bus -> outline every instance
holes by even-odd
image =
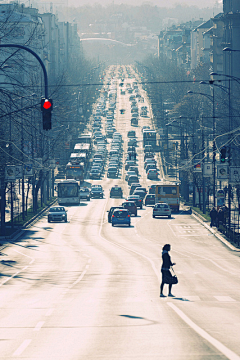
[[[78,143],[76,144],[75,144],[73,152],[76,153],[86,153],[86,158],[88,158],[90,156],[91,152],[91,144],[87,143]]]
[[[145,129],[143,131],[143,147],[145,147],[147,145],[152,145],[152,148],[155,149],[156,149],[156,132],[155,130]]]
[[[156,185],[155,192],[155,203],[161,202],[165,202],[169,204],[170,208],[174,211],[179,212],[180,200],[179,185],[181,185],[177,182],[163,182],[162,184],[158,185]]]
[[[68,179],[70,180],[63,180],[58,183],[58,201],[59,205],[79,205],[80,201],[80,187],[78,181],[77,181],[73,179]]]
[[[87,154],[85,152],[81,152],[77,153],[73,152],[75,153],[71,153],[70,157],[70,161],[72,164],[76,164],[77,165],[81,163],[82,163],[86,164],[87,162]]]
[[[84,163],[77,164],[70,162],[66,165],[66,179],[73,179],[80,182],[84,181],[84,176],[86,167]]]

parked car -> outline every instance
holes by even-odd
[[[155,194],[147,194],[145,198],[145,206],[150,205],[155,205]]]
[[[50,223],[52,221],[62,221],[67,222],[67,212],[63,206],[53,206],[55,207],[50,207],[48,215],[48,222]]]
[[[123,208],[128,210],[131,215],[134,214],[132,215],[137,216],[137,207],[134,201],[127,201],[123,203],[122,204]]]
[[[166,217],[171,218],[171,210],[168,204],[166,203],[159,203],[155,204],[155,205],[153,209],[153,213],[152,217],[155,218],[157,216],[168,216]]]
[[[130,228],[131,222],[131,217],[129,211],[125,209],[115,209],[112,215],[112,226],[118,225],[122,225],[124,224],[129,226]]]

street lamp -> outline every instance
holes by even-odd
[[[215,139],[216,133],[216,126],[215,109],[215,105],[214,86],[212,89],[213,95],[209,95],[204,93],[199,92],[195,92],[191,91],[191,90],[186,93],[190,94],[194,94],[201,95],[206,97],[212,102],[213,106],[212,110],[213,118],[213,198],[214,208],[216,205],[216,163],[216,143]]]

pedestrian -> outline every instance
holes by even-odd
[[[220,207],[218,213],[218,229],[221,224],[223,225],[224,223],[224,211],[222,207]]]
[[[162,265],[161,269],[162,277],[162,282],[160,286],[160,297],[165,297],[163,293],[163,290],[164,284],[169,284],[169,291],[168,296],[173,297],[175,296],[171,293],[172,285],[171,281],[172,275],[170,271],[170,267],[176,264],[171,262],[171,258],[169,254],[169,252],[171,249],[171,248],[170,244],[166,244],[163,246],[162,253]]]
[[[217,225],[217,221],[218,213],[215,207],[213,205],[213,207],[210,212],[211,221],[210,226],[210,227],[215,226]]]

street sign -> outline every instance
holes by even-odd
[[[15,167],[15,171],[16,179],[22,179],[23,177],[23,165],[16,165]]]
[[[212,163],[204,163],[203,166],[203,177],[211,177],[213,174],[213,168]]]
[[[33,164],[31,163],[26,163],[28,164],[24,164],[24,174],[29,177],[33,176]]]
[[[233,184],[240,183],[240,167],[232,166],[230,166],[230,183]]]
[[[15,169],[15,165],[7,165],[5,169],[5,180],[8,181],[14,181],[16,180]]]
[[[202,172],[202,165],[201,160],[194,160],[194,167],[193,172]]]
[[[228,178],[228,165],[217,165],[217,179],[220,180],[227,180]]]

